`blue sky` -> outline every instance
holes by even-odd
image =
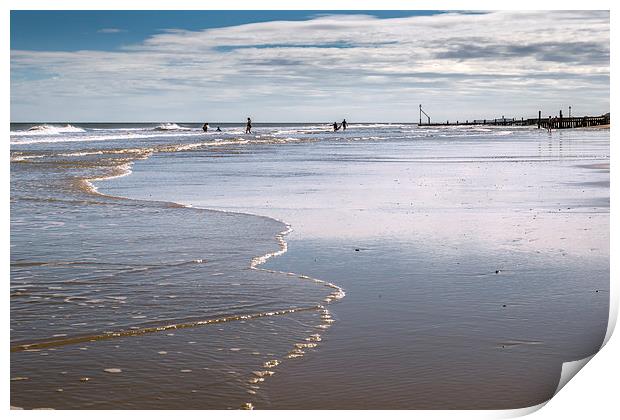
[[[352,121],[416,121],[419,102],[435,120],[489,118],[500,116],[532,116],[541,108],[546,115],[571,105],[574,113],[590,115],[609,111],[609,13],[588,11],[520,12],[509,11],[478,13],[422,11],[101,11],[11,11],[11,120],[21,121],[237,121],[250,114],[257,121],[329,121],[345,117]]]
[[[339,11],[147,11],[11,11],[11,49],[30,50],[52,50],[73,51],[83,49],[92,49],[110,51],[116,50],[124,45],[137,43],[166,29],[174,29],[199,30],[278,20],[300,21],[327,14],[348,14],[352,12]],[[360,11],[356,12],[383,18],[389,18],[437,14],[441,11]]]

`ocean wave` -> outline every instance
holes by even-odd
[[[36,159],[46,157],[46,155],[29,155],[11,154],[10,159],[11,162],[19,162],[26,161],[30,159]]]
[[[79,127],[74,126],[69,124],[62,126],[45,124],[33,126],[26,130],[20,131],[11,131],[10,134],[12,136],[21,136],[44,135],[48,136],[51,135],[55,135],[63,133],[82,133],[86,131]]]
[[[168,132],[159,134],[153,133],[153,131],[133,132],[124,132],[96,135],[89,135],[67,136],[52,137],[48,136],[44,137],[32,137],[18,136],[15,139],[11,133],[10,145],[21,145],[43,143],[83,142],[121,140],[144,139],[167,137],[193,137],[202,136],[203,132],[192,132],[172,133]]]
[[[162,145],[154,145],[150,147],[125,148],[115,149],[85,150],[73,152],[48,152],[45,154],[24,154],[21,152],[13,152],[11,155],[11,162],[20,162],[32,159],[63,157],[81,157],[99,155],[134,155],[134,158],[149,156],[154,153],[167,152],[179,152],[188,151],[205,147],[213,146],[236,145],[250,144],[250,140],[239,138],[236,139],[216,139],[207,142],[203,141],[194,143],[168,144]]]
[[[178,124],[174,123],[164,123],[155,127],[154,130],[163,131],[187,130],[191,130],[191,128],[179,126]]]
[[[366,128],[405,128],[413,125],[413,123],[409,124],[395,123],[357,123],[353,124],[349,123],[347,126],[347,129]]]
[[[322,125],[310,125],[299,127],[285,128],[277,129],[271,134],[275,135],[308,134],[322,134],[333,131],[333,128],[331,124],[326,124]]]
[[[108,127],[106,128],[93,128],[90,130],[95,131],[122,131],[126,132],[131,131],[149,131],[153,129],[150,127],[137,127],[133,128],[127,127],[118,127],[120,128],[112,127]]]

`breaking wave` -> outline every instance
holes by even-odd
[[[161,131],[166,131],[185,130],[191,130],[191,128],[179,126],[178,124],[174,123],[165,123],[159,125],[154,128],[154,130]]]
[[[19,136],[46,135],[57,135],[63,133],[81,133],[86,131],[79,127],[74,126],[69,124],[65,125],[56,125],[42,124],[33,126],[23,131],[11,131],[10,134],[12,136]]]

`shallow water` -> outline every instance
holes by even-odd
[[[11,378],[29,377],[11,382],[12,405],[87,408],[236,408],[250,401],[256,408],[517,408],[548,400],[556,387],[562,363],[595,353],[606,331],[609,292],[609,131],[581,130],[547,133],[529,129],[482,128],[418,129],[412,125],[364,124],[334,135],[317,125],[258,126],[255,136],[242,136],[240,127],[223,127],[224,133],[203,135],[196,126],[166,132],[148,124],[129,127],[95,126],[54,134],[14,134],[28,127],[12,127],[11,346],[36,345],[11,354]],[[264,363],[272,359],[287,362],[273,368],[274,376],[255,378]],[[287,227],[273,217],[292,225],[286,254],[277,236]],[[260,255],[280,253],[260,267],[277,272],[251,269]],[[127,174],[132,167],[132,175],[88,184],[79,179]],[[226,213],[175,206],[169,202],[236,212]],[[298,312],[238,319],[292,308],[304,309]],[[172,364],[159,353],[178,354]],[[224,317],[228,322],[195,324]],[[121,373],[103,372],[104,368],[121,368]],[[310,341],[318,332],[322,342]],[[316,283],[312,277],[335,284]],[[308,349],[303,343],[321,344]]]

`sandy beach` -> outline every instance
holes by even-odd
[[[263,215],[285,221],[294,230],[286,236],[288,252],[265,263],[265,268],[304,275],[333,282],[343,288],[347,296],[331,308],[335,322],[316,349],[280,366],[277,374],[264,381],[252,402],[257,408],[479,408],[520,408],[544,402],[554,394],[562,362],[582,358],[596,351],[605,333],[608,289],[608,135],[600,131],[562,131],[549,136],[535,130],[479,132],[468,130],[417,142],[375,140],[243,147],[212,157],[208,154],[193,160],[190,167],[186,158],[158,155],[136,165],[133,176],[101,184],[100,188],[110,194],[142,199],[150,197],[206,208]],[[474,405],[470,392],[478,396]]]
[[[224,10],[133,7],[130,1],[121,11],[105,7],[81,10],[7,7],[9,64],[10,227],[8,245],[10,264],[10,408],[17,410],[514,410],[489,416],[523,415],[544,406],[581,365],[598,353],[607,335],[610,312],[610,188],[611,182],[610,7],[593,10],[478,10],[464,9],[346,10],[327,2],[284,10],[269,4],[245,11],[240,3]],[[572,404],[604,411],[604,381],[592,381],[588,398],[569,398]],[[603,366],[605,381],[614,366]]]

